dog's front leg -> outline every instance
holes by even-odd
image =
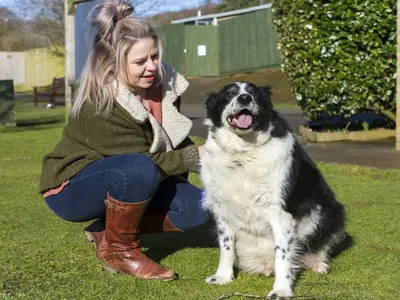
[[[218,235],[220,250],[220,258],[218,268],[215,274],[206,278],[206,282],[210,284],[225,284],[230,282],[234,279],[233,270],[233,266],[235,257],[234,248],[234,234],[232,230],[227,223],[219,221],[217,223],[218,231]]]
[[[293,261],[296,249],[295,244],[294,232],[295,230],[295,221],[292,216],[292,215],[285,211],[279,206],[274,206],[269,208],[268,214],[268,218],[273,231],[275,247],[275,280],[272,291],[267,295],[272,299],[280,299],[294,296],[293,295],[292,286],[293,285],[294,269]]]

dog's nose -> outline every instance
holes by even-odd
[[[240,94],[238,98],[238,102],[243,105],[247,105],[248,104],[252,101],[252,97],[248,94]]]

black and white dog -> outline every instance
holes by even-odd
[[[212,284],[226,284],[233,280],[233,267],[255,274],[276,275],[272,291],[267,295],[272,299],[279,299],[293,296],[293,283],[298,270],[309,268],[320,274],[325,274],[329,271],[330,251],[344,236],[344,210],[316,166],[299,144],[286,122],[273,108],[270,98],[270,87],[258,87],[251,83],[243,82],[227,85],[218,93],[212,93],[206,101],[207,117],[205,124],[210,128],[205,146],[205,152],[201,160],[201,176],[205,187],[204,198],[204,206],[211,211],[217,223],[220,249],[220,259],[218,268],[215,274],[207,278],[206,282]]]

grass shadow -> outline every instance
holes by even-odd
[[[0,127],[0,132],[9,132],[7,133],[26,131],[33,131],[62,127],[65,123],[65,107],[59,105],[48,109],[45,107],[33,106],[33,104],[19,101],[20,102],[16,102],[15,108],[16,120],[16,126],[10,126]]]
[[[43,122],[27,122],[22,124],[22,125],[18,122],[17,121],[17,126],[1,127],[0,128],[0,132],[3,133],[11,133],[29,131],[37,131],[50,129],[57,128],[61,128],[65,125],[64,121],[57,121],[51,120],[53,121]]]
[[[353,247],[354,243],[354,238],[350,235],[347,233],[345,233],[345,236],[343,240],[333,249],[332,248],[331,257],[334,258],[338,256],[343,252]]]
[[[17,127],[29,127],[39,125],[46,125],[60,123],[65,121],[63,120],[65,120],[63,116],[58,116],[60,117],[55,117],[36,119],[28,119],[18,120],[17,123]]]
[[[164,233],[148,234],[141,236],[142,247],[148,248],[146,254],[152,259],[157,262],[180,250],[187,248],[217,248],[218,246],[217,237],[214,230],[215,226],[215,222],[211,219],[201,227],[185,232],[174,232]]]
[[[153,260],[158,262],[180,250],[187,248],[218,248],[217,235],[215,231],[216,226],[214,221],[211,218],[207,223],[200,227],[189,232],[172,232],[166,233],[146,234],[141,236],[142,246],[149,249],[145,253]],[[351,248],[354,244],[354,240],[352,236],[345,232],[345,237],[332,251],[331,255],[332,259],[338,256],[343,252]],[[236,277],[239,271],[235,269]]]

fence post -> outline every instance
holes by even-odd
[[[66,120],[67,120],[71,109],[72,101],[72,89],[71,84],[75,79],[75,17],[75,13],[73,10],[75,4],[74,1],[64,0],[65,31],[65,94],[65,100]]]
[[[400,152],[400,73],[400,21],[400,0],[397,0],[397,55],[396,86],[396,150]]]

